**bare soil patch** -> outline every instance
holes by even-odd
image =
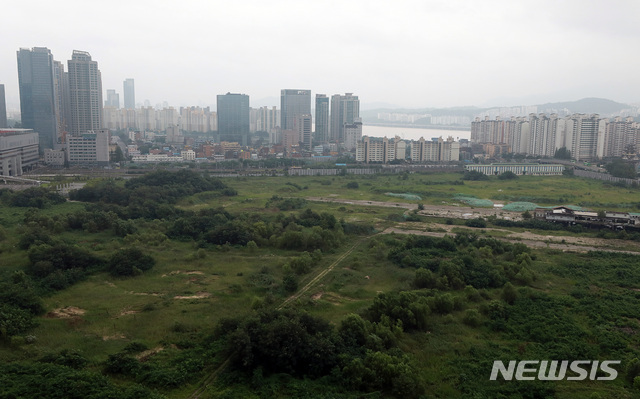
[[[211,297],[211,294],[207,292],[199,292],[194,295],[184,296],[174,296],[174,299],[200,299],[207,298]]]
[[[164,274],[160,277],[166,277],[174,275],[184,274],[189,275],[204,275],[204,272],[200,271],[185,271],[177,270],[166,274]]]
[[[154,355],[164,350],[164,349],[165,348],[160,346],[146,351],[144,351],[134,357],[142,362],[146,361],[147,360]]]
[[[126,337],[125,335],[121,334],[116,334],[112,335],[108,335],[102,336],[102,340],[105,341],[120,339],[125,339]]]
[[[63,308],[59,308],[47,313],[46,317],[53,318],[69,319],[70,318],[80,317],[86,313],[86,310],[76,307],[72,306],[68,306]]]

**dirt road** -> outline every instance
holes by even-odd
[[[448,218],[469,219],[480,217],[496,216],[500,218],[508,218],[512,220],[521,220],[521,212],[512,212],[506,211],[500,208],[478,208],[462,206],[442,205],[430,205],[424,204],[424,209],[419,212],[421,215],[428,216]],[[397,208],[411,210],[419,209],[417,204],[392,201],[380,201],[358,200],[344,199],[328,196],[326,197],[307,197],[306,199],[310,201],[337,203],[356,205],[373,206]]]
[[[479,235],[481,230],[500,232],[507,235],[503,237],[494,237],[503,240],[513,242],[519,242],[532,247],[541,248],[549,248],[572,252],[606,251],[636,254],[640,253],[640,243],[634,241],[566,236],[559,236],[535,234],[527,231],[523,232],[514,232],[506,229],[490,228],[477,229]],[[470,219],[480,217],[496,216],[500,218],[508,218],[512,220],[521,220],[521,213],[505,211],[500,208],[476,208],[461,206],[439,205],[424,205],[424,209],[419,212],[419,215],[459,219]],[[418,209],[417,204],[409,203],[343,199],[327,196],[329,197],[308,197],[307,200],[312,201],[338,203],[354,205],[389,207],[411,210]],[[428,225],[431,230],[437,230],[441,232],[433,232],[410,229],[403,229],[402,225],[386,229],[384,233],[414,234],[441,237],[447,234],[451,234],[452,229],[460,226],[430,223]]]

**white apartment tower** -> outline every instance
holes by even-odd
[[[73,50],[72,59],[68,61],[68,72],[70,96],[71,118],[71,134],[78,135],[88,131],[95,131],[102,128],[103,107],[101,74],[98,68],[98,63],[92,60],[88,52]]]

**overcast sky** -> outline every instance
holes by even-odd
[[[231,92],[249,94],[252,106],[261,105],[260,99],[273,98],[277,106],[281,88],[310,89],[314,95],[354,92],[364,106],[385,103],[400,107],[426,107],[518,105],[575,100],[586,97],[601,97],[627,103],[640,102],[640,0],[471,0],[467,1],[291,0],[182,0],[178,1],[116,0],[9,0],[2,3],[0,29],[0,83],[5,83],[8,103],[19,104],[16,52],[20,47],[49,47],[55,59],[66,63],[74,49],[88,51],[99,64],[103,81],[103,90],[116,89],[123,103],[122,82],[125,78],[135,78],[137,103],[148,99],[152,105],[166,101],[171,105],[215,105],[216,95]]]

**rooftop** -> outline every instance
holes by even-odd
[[[30,133],[34,133],[33,129],[25,129],[5,128],[0,128],[0,136],[10,136],[23,134]]]

